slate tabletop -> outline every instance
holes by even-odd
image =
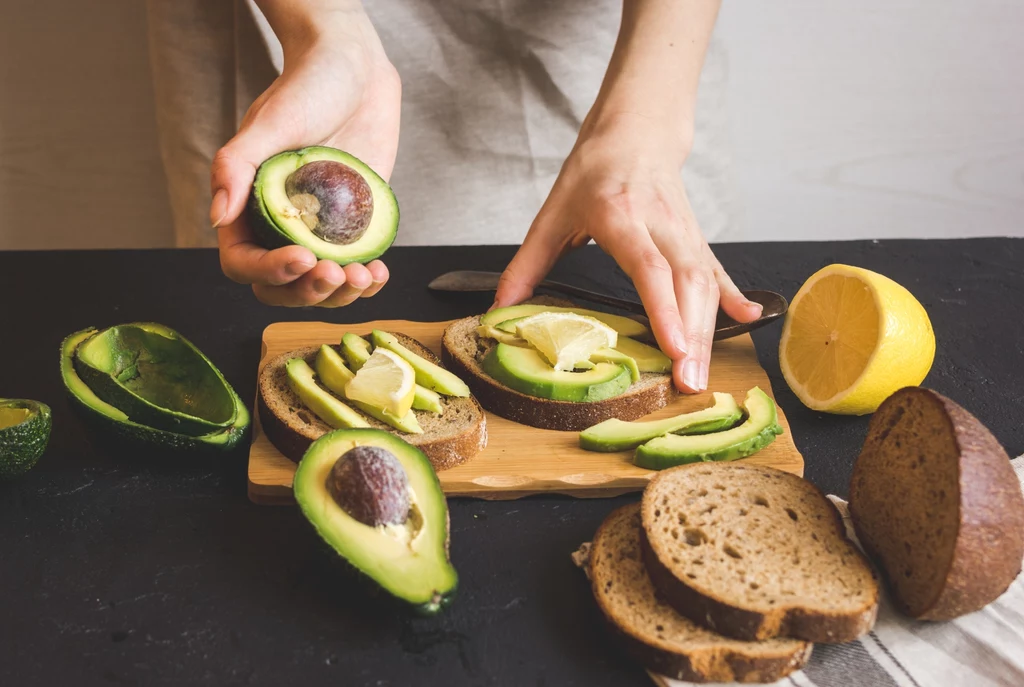
[[[0,252],[0,397],[32,397],[52,405],[54,428],[49,449],[34,470],[19,480],[0,484],[0,685],[559,685],[648,685],[644,672],[624,657],[606,634],[583,576],[568,557],[612,509],[639,496],[587,501],[553,495],[508,502],[451,500],[452,557],[462,579],[455,605],[436,619],[412,616],[351,580],[293,507],[260,507],[246,500],[246,447],[222,459],[194,465],[151,465],[145,455],[128,455],[96,443],[64,396],[58,372],[59,343],[72,330],[142,320],[158,321],[182,332],[214,361],[245,399],[253,399],[262,328],[278,320],[323,320],[344,323],[385,317],[439,321],[480,312],[491,303],[488,295],[434,295],[424,285],[443,271],[468,268],[501,270],[515,251],[513,247],[394,247],[386,256],[393,279],[380,295],[339,310],[270,308],[257,302],[249,289],[223,278],[215,250]],[[1024,451],[1024,238],[976,240],[729,244],[715,250],[740,287],[773,289],[791,298],[805,278],[827,263],[842,262],[874,269],[905,285],[927,308],[936,332],[938,352],[926,384],[951,397],[984,421],[1013,456]],[[833,417],[809,411],[789,392],[778,370],[779,323],[754,334],[758,352],[806,462],[806,476],[827,492],[845,494],[851,466],[866,433],[867,418]],[[590,246],[563,259],[552,277],[619,295],[635,295],[628,280],[599,249]]]

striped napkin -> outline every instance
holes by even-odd
[[[816,644],[807,667],[772,685],[791,687],[927,687],[935,685],[982,687],[995,686],[1024,687],[1024,575],[1020,575],[1000,598],[982,610],[948,622],[918,622],[901,615],[891,606],[883,591],[876,626],[870,633],[855,642],[838,645]],[[856,542],[845,500],[829,496],[842,515],[850,537]],[[688,687],[694,683],[673,680],[650,672],[655,683],[662,687]],[[1024,455],[1011,461],[1019,479],[1024,483]]]

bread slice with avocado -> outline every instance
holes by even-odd
[[[497,351],[517,360],[496,365],[491,351],[500,345],[495,339],[481,336],[477,328],[492,326],[481,322],[487,315],[470,317],[455,321],[446,328],[442,341],[442,359],[445,365],[466,382],[474,395],[487,410],[508,419],[534,427],[567,431],[580,431],[607,419],[634,420],[665,407],[675,396],[670,370],[663,372],[641,372],[634,382],[625,366],[608,363],[598,363],[584,374],[591,376],[584,391],[570,390],[563,395],[571,400],[558,400],[537,397],[508,385],[516,382],[502,375],[501,365],[528,365],[535,356],[518,354],[513,343],[502,343]],[[539,297],[527,301],[527,305],[573,308],[574,304],[563,299]],[[534,375],[525,374],[518,380],[527,390],[530,384],[541,386],[555,383],[540,374]],[[587,400],[587,390],[594,390],[602,396],[613,394],[600,400]],[[645,330],[638,323],[634,334]],[[579,372],[554,374],[579,376]]]
[[[345,426],[362,426],[390,431],[424,452],[436,470],[449,469],[470,459],[483,449],[487,440],[485,415],[479,403],[472,397],[439,396],[440,413],[423,410],[410,410],[411,417],[401,418],[405,422],[389,423],[379,419],[380,413],[337,398],[322,388],[322,379],[314,387],[324,394],[321,398],[329,407],[320,413],[336,411],[342,414]],[[311,443],[334,428],[307,406],[289,384],[287,368],[290,360],[300,361],[298,365],[308,367],[307,374],[311,375],[316,366],[320,347],[311,346],[284,353],[267,361],[260,373],[258,383],[258,411],[263,431],[278,450],[291,460],[298,462]],[[432,364],[441,363],[435,355],[416,340],[398,333],[390,333],[403,347]],[[394,423],[412,432],[397,429]],[[337,347],[330,347],[334,353],[339,353]],[[417,427],[421,432],[413,433]]]

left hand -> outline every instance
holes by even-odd
[[[531,296],[534,288],[564,253],[593,239],[633,280],[661,349],[674,360],[673,377],[678,390],[693,393],[707,390],[713,336],[719,303],[728,315],[740,322],[754,321],[761,313],[761,306],[746,299],[730,279],[704,239],[689,202],[680,174],[686,154],[657,137],[658,124],[638,115],[622,115],[589,130],[586,124],[576,145],[565,162],[551,192],[532,225],[523,244],[501,277],[494,304],[499,307],[515,304]]]

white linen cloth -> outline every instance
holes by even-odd
[[[972,687],[1021,687],[1024,683],[1024,575],[1020,575],[1000,598],[982,610],[948,622],[919,622],[903,616],[892,607],[883,590],[876,627],[856,642],[838,645],[815,644],[810,661],[804,669],[772,685],[795,687],[926,687],[942,685]],[[842,515],[850,538],[857,542],[849,517],[846,502],[834,496],[829,496]],[[651,673],[653,681],[661,687],[688,687],[694,683],[673,680]],[[1024,484],[1024,455],[1011,461],[1017,476]]]

